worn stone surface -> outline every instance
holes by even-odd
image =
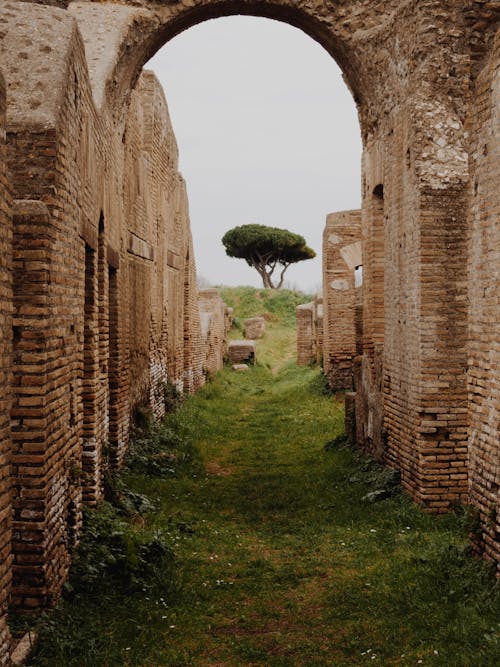
[[[204,374],[208,376],[212,375],[223,368],[224,360],[227,350],[227,346],[226,342],[229,329],[232,323],[232,317],[223,301],[218,289],[212,288],[200,289],[198,294],[201,323],[202,341],[202,352],[203,368]]]
[[[256,345],[254,341],[248,340],[234,340],[229,342],[228,349],[228,357],[231,364],[237,364],[244,362],[255,364],[256,358]]]
[[[355,268],[363,264],[361,244],[361,210],[352,210],[328,215],[323,237],[323,310],[324,314],[323,327],[324,332],[323,343],[323,366],[330,388],[335,391],[353,389],[353,360],[356,355],[355,292]]]
[[[13,666],[26,665],[29,658],[38,640],[37,633],[29,631],[17,643],[11,654],[11,661]]]
[[[164,99],[151,75],[140,76],[144,62],[169,39],[199,21],[230,14],[253,14],[285,21],[304,30],[337,59],[357,105],[363,141],[362,212],[363,291],[355,291],[356,432],[360,444],[399,471],[405,488],[432,511],[443,512],[452,502],[471,500],[479,507],[482,531],[476,547],[500,564],[498,533],[499,362],[498,337],[499,193],[499,3],[476,0],[458,2],[431,0],[347,0],[343,2],[284,0],[163,0],[32,1],[4,0],[0,6],[0,64],[6,84],[6,156],[2,131],[0,142],[0,374],[3,386],[0,415],[0,665],[8,661],[8,633],[4,614],[13,572],[12,603],[31,609],[56,601],[78,538],[82,498],[91,503],[99,501],[102,443],[109,438],[115,465],[122,459],[134,406],[146,402],[160,416],[165,381],[191,392],[203,381],[203,351],[185,185],[177,170],[177,153]]]
[[[256,340],[264,337],[266,329],[266,322],[265,318],[261,317],[254,317],[245,319],[244,324],[244,335],[246,339]]]
[[[232,370],[236,372],[245,372],[249,370],[249,366],[246,364],[233,364],[232,366]]]

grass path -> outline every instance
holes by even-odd
[[[180,583],[170,597],[151,591],[131,596],[121,595],[119,590],[105,599],[94,594],[66,606],[55,622],[60,636],[69,633],[71,640],[47,639],[35,665],[93,665],[236,667],[264,665],[270,667],[346,666],[377,665],[383,666],[494,667],[500,664],[498,594],[484,567],[464,554],[466,542],[463,517],[452,515],[438,519],[425,515],[400,493],[374,504],[361,499],[386,481],[387,473],[344,446],[325,450],[325,444],[342,431],[342,404],[322,393],[318,371],[288,363],[278,368],[272,345],[273,327],[260,350],[262,365],[238,375],[228,370],[184,405],[176,419],[182,428],[190,428],[203,457],[203,467],[194,473],[167,479],[128,474],[128,482],[135,491],[149,494],[159,509],[146,514],[146,530],[167,530],[178,558]],[[289,354],[294,339],[278,327],[282,353]]]

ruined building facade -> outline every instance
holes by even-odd
[[[146,406],[160,419],[165,411],[165,388],[173,384],[182,392],[193,392],[205,382],[207,353],[223,356],[225,328],[209,348],[202,335],[186,186],[178,170],[178,152],[163,92],[153,73],[143,72],[135,83],[120,121],[113,118],[110,108],[99,108],[90,80],[84,44],[74,18],[63,10],[16,2],[0,7],[0,286],[0,665],[8,661],[9,645],[6,610],[9,603],[28,611],[52,604],[60,594],[79,535],[83,503],[94,504],[103,498],[103,466],[122,464],[136,407]]]
[[[123,456],[132,407],[146,400],[161,414],[161,384],[166,380],[193,390],[203,377],[203,362],[194,351],[199,349],[192,249],[184,221],[187,215],[184,184],[177,172],[174,139],[163,115],[164,101],[151,76],[138,77],[149,57],[170,38],[201,21],[228,14],[252,14],[285,21],[304,30],[337,60],[357,106],[363,142],[361,233],[363,268],[362,348],[353,363],[359,401],[356,419],[364,447],[401,472],[404,487],[431,511],[443,512],[455,501],[472,501],[480,510],[480,551],[500,564],[499,488],[500,356],[499,330],[500,172],[500,7],[490,0],[308,0],[137,0],[32,0],[4,0],[0,7],[0,375],[2,382],[0,409],[0,664],[7,662],[8,636],[5,611],[7,599],[31,609],[57,598],[78,533],[81,502],[95,503],[101,495],[99,473],[103,442],[108,441],[115,463]]]

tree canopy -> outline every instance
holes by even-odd
[[[263,281],[264,288],[281,288],[284,280],[284,274],[290,265],[316,256],[315,251],[306,245],[305,239],[300,235],[284,229],[257,224],[249,224],[236,227],[230,230],[223,236],[222,241],[228,256],[245,259],[248,265],[256,269]],[[277,283],[273,282],[273,273],[278,266],[279,274]]]

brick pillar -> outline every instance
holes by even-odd
[[[323,295],[316,295],[314,302],[315,325],[316,343],[316,363],[321,366],[323,358],[324,330],[324,316]]]
[[[297,336],[297,365],[306,366],[316,360],[315,327],[315,313],[314,302],[300,305],[296,308]]]
[[[445,511],[451,502],[467,500],[466,309],[466,202],[464,195],[467,178],[467,160],[461,153],[461,138],[454,144],[453,132],[460,132],[461,123],[435,100],[423,100],[417,105],[394,111],[392,130],[380,141],[366,142],[364,157],[363,244],[364,271],[363,348],[356,412],[357,419],[361,421],[361,439],[365,449],[401,472],[403,484],[413,497],[435,512]],[[445,165],[440,161],[441,145],[447,146]]]
[[[207,288],[198,291],[198,304],[200,316],[203,354],[203,367],[205,372],[209,375],[221,370],[223,366],[226,349],[226,307],[220,295],[219,291],[215,288]]]
[[[324,330],[323,349],[323,366],[331,388],[336,391],[353,389],[353,361],[356,354],[355,311],[355,282],[354,273],[355,267],[361,263],[361,249],[359,244],[361,236],[361,211],[356,210],[336,213],[329,215],[323,236],[323,282],[324,286],[323,305]]]
[[[6,109],[4,80],[0,74],[0,385],[1,389],[0,398],[0,665],[7,665],[10,636],[7,624],[7,613],[11,584],[12,565],[11,546],[11,479],[10,472],[11,438],[10,431],[11,383],[12,311],[12,218],[10,193],[5,164],[5,113]]]
[[[469,456],[470,489],[472,502],[479,508],[481,535],[476,544],[477,548],[500,566],[500,346],[499,334],[500,324],[499,272],[500,250],[500,190],[498,186],[500,179],[500,32],[497,33],[491,55],[477,79],[473,95],[474,105],[471,116],[471,143],[470,154],[472,193],[469,217],[469,284],[468,403],[470,423]]]
[[[69,567],[70,551],[76,542],[80,518],[81,491],[78,471],[81,460],[80,435],[80,400],[75,378],[74,359],[75,328],[71,320],[57,320],[60,297],[52,281],[57,274],[57,258],[67,258],[69,253],[53,252],[56,229],[48,209],[41,201],[15,201],[14,216],[14,311],[13,324],[14,328],[13,399],[11,414],[12,439],[14,584],[13,591],[13,605],[31,609],[49,604],[57,597]]]

